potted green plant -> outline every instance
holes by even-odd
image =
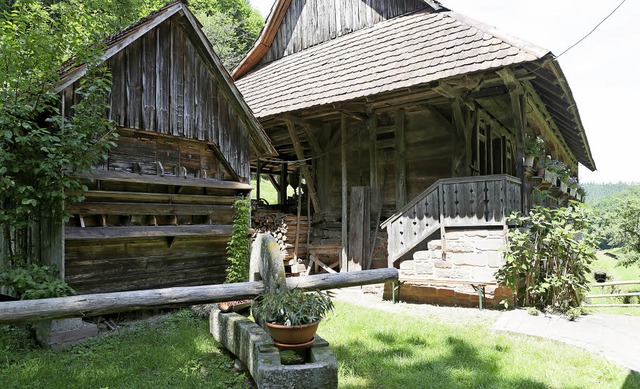
[[[525,158],[524,162],[524,166],[526,167],[533,168],[535,159],[539,159],[542,157],[543,153],[544,140],[538,136],[533,137],[529,137],[525,140],[524,151]]]
[[[291,289],[281,289],[273,293],[264,293],[254,300],[252,308],[254,317],[259,321],[263,321],[276,345],[291,348],[304,347],[313,343],[314,336],[320,321],[325,315],[333,309],[330,293],[317,291],[311,292],[305,292],[297,288]]]

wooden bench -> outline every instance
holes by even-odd
[[[629,292],[625,293],[617,293],[605,294],[589,295],[585,296],[585,301],[582,305],[586,307],[640,307],[640,304],[591,304],[591,299],[600,298],[623,297],[640,296],[640,292]],[[590,287],[601,287],[621,285],[640,285],[640,280],[632,280],[628,281],[617,281],[611,282],[593,283],[587,285]]]
[[[396,303],[396,299],[399,299],[400,295],[401,286],[407,283],[412,284],[435,285],[469,285],[478,293],[479,309],[483,310],[483,301],[485,293],[485,287],[488,285],[498,285],[495,280],[488,281],[464,279],[445,279],[422,277],[418,277],[400,276],[398,280],[397,287],[395,280],[392,284],[392,299],[393,303]]]

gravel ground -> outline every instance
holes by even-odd
[[[401,302],[394,304],[390,301],[386,301],[382,299],[382,286],[366,286],[362,287],[357,287],[332,290],[335,295],[334,300],[349,302],[353,304],[394,313],[399,313],[427,318],[432,318],[436,320],[451,324],[471,324],[491,327],[501,314],[501,311],[487,309],[481,310],[477,308],[455,307],[441,306],[426,304],[414,304]]]

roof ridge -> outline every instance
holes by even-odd
[[[523,39],[522,39],[498,29],[494,26],[488,24],[454,11],[445,11],[440,13],[488,34],[504,42],[535,56],[539,59],[542,59],[546,55],[551,53],[549,50]]]

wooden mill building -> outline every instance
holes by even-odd
[[[73,216],[52,244],[59,250],[56,264],[64,270],[64,279],[79,293],[85,293],[220,283],[224,281],[226,264],[226,244],[231,233],[234,214],[233,201],[250,193],[249,176],[250,158],[275,154],[270,141],[253,115],[191,13],[181,1],[171,3],[106,40],[103,58],[113,75],[109,115],[116,124],[119,137],[106,162],[86,173],[88,190],[84,202],[66,206]],[[87,68],[81,65],[63,75],[57,87],[63,96],[63,109],[68,113],[76,97],[75,91]]]
[[[288,166],[298,162],[310,196],[313,220],[313,249],[338,248],[325,266],[344,271],[390,266],[398,267],[404,279],[415,279],[414,288],[402,287],[405,299],[465,304],[472,301],[471,281],[487,282],[490,297],[497,287],[490,282],[503,261],[499,249],[504,246],[507,228],[505,216],[516,210],[526,210],[532,204],[531,190],[542,181],[523,166],[524,136],[542,136],[548,154],[568,165],[576,176],[579,163],[593,170],[595,165],[572,93],[553,53],[452,11],[434,0],[277,0],[261,34],[233,74],[239,88],[283,160],[290,164],[267,159],[254,165],[262,173],[270,174],[282,187]],[[442,280],[449,280],[449,288],[441,288]]]

